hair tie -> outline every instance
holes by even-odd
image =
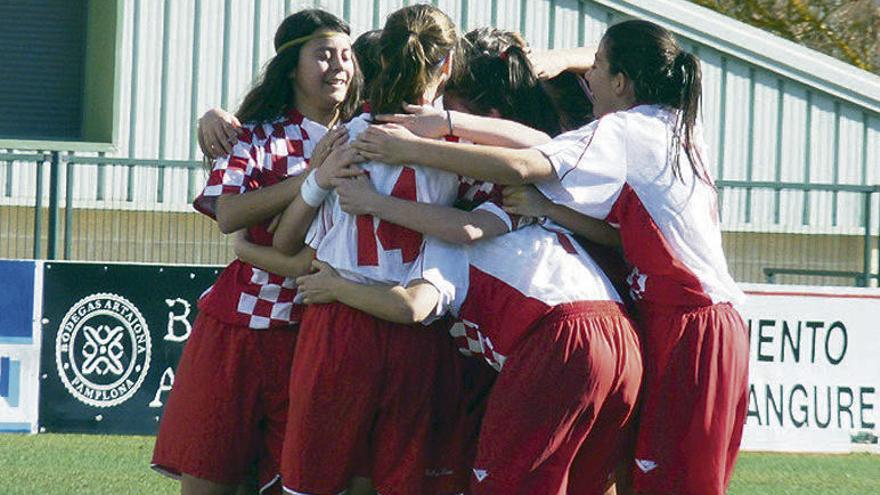
[[[326,31],[322,30],[317,32],[288,41],[279,46],[276,50],[276,55],[281,53],[281,52],[294,46],[306,43],[314,39],[323,38],[331,38],[337,36],[348,36],[347,34],[337,31]]]
[[[506,62],[507,61],[509,57],[509,53],[511,49],[515,45],[510,45],[502,51],[499,56],[501,60]]]

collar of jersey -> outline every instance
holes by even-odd
[[[301,114],[299,110],[295,107],[291,107],[285,115],[286,119],[293,123],[297,125],[301,125],[305,118],[303,114]]]

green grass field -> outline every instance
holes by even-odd
[[[47,434],[26,436],[0,434],[0,495],[61,494],[176,494],[178,489],[177,483],[155,473],[148,466],[153,444],[153,437],[67,435]],[[743,453],[740,459],[730,491],[730,495],[857,495],[880,494],[880,457],[867,454],[841,455],[803,455]]]

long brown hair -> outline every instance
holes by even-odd
[[[557,107],[535,73],[526,53],[527,43],[518,33],[492,28],[479,28],[469,32],[465,37],[465,69],[447,84],[445,94],[462,99],[465,107],[474,114],[487,115],[495,109],[502,118],[516,121],[554,136],[561,132],[560,116]]]
[[[369,94],[373,84],[381,71],[381,63],[379,55],[379,42],[382,31],[377,29],[363,33],[352,43],[352,50],[354,51],[363,79],[363,87],[364,93]]]
[[[458,37],[455,26],[449,17],[437,8],[430,5],[415,5],[402,8],[389,15],[379,41],[379,52],[382,69],[371,89],[370,105],[374,114],[401,112],[403,103],[418,103],[426,90],[434,81],[447,58],[452,55],[458,43]]]
[[[633,84],[637,104],[663,104],[679,111],[670,148],[673,170],[676,177],[681,178],[679,161],[680,149],[684,148],[695,176],[707,183],[712,183],[694,139],[694,129],[700,108],[701,90],[701,76],[700,61],[696,56],[681,49],[671,32],[656,24],[641,20],[628,20],[612,26],[604,34],[603,39],[611,74],[623,73]]]
[[[302,44],[295,44],[280,51],[269,61],[254,85],[244,98],[235,116],[242,122],[264,122],[274,120],[285,114],[293,108],[295,99],[294,89],[289,78],[290,72],[298,66]],[[350,34],[350,27],[345,21],[328,12],[317,9],[307,9],[288,16],[279,26],[275,33],[274,44],[276,51],[290,41],[310,35],[320,30]],[[342,120],[348,120],[358,109],[361,80],[360,72],[355,64],[355,73],[350,83],[345,100],[340,106],[339,111]]]

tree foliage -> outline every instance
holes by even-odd
[[[865,70],[880,74],[880,0],[690,0],[698,4],[842,60]]]

